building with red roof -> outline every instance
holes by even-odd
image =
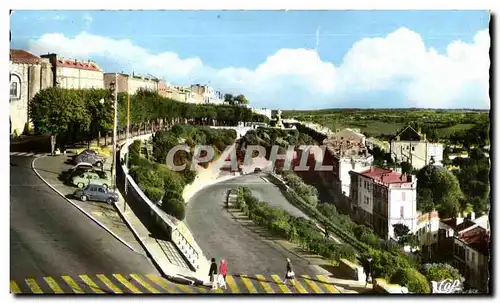
[[[465,283],[467,287],[473,288],[483,292],[487,290],[488,282],[490,277],[489,273],[490,257],[490,232],[486,229],[476,224],[468,228],[463,230],[455,237],[453,250],[454,258],[454,266],[458,269],[462,276],[466,279]]]
[[[53,79],[54,85],[58,87],[72,89],[87,89],[94,88],[99,89],[104,88],[104,75],[102,69],[95,62],[88,60],[82,60],[63,58],[53,53],[52,54],[42,55],[41,58],[47,58],[52,65]]]
[[[417,223],[418,215],[416,205],[417,195],[416,191],[417,185],[417,180],[415,176],[403,174],[389,169],[374,167],[360,172],[352,171],[349,172],[351,179],[350,186],[351,208],[351,215],[355,221],[366,225],[370,227],[384,239],[395,238],[394,229],[394,224],[403,224],[407,226],[412,233],[417,227]]]

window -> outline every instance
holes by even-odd
[[[404,206],[401,206],[400,209],[400,217],[403,218],[404,218]]]
[[[90,191],[95,192],[98,190],[94,187],[92,187],[91,186]]]
[[[98,191],[101,193],[105,193],[105,190],[103,188],[99,188]]]
[[[365,204],[369,204],[369,197],[365,197]]]
[[[474,264],[475,261],[475,257],[477,255],[473,252],[471,252],[471,260]]]
[[[470,252],[468,249],[466,252],[466,261],[469,261],[470,257]]]
[[[413,145],[412,147],[412,151],[415,151],[415,147]]]
[[[10,74],[10,99],[18,100],[21,96],[21,81],[19,76],[15,74]]]
[[[406,193],[404,192],[402,192],[402,201],[405,201],[406,199]]]

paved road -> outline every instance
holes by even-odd
[[[87,274],[127,274],[132,273],[159,274],[147,258],[132,251],[96,224],[52,190],[35,175],[31,168],[32,158],[11,156],[10,190],[10,277],[14,280],[22,280],[28,277],[41,278],[47,276],[76,275]]]
[[[290,204],[275,185],[266,182],[257,175],[249,175],[225,181],[204,189],[197,193],[190,201],[186,210],[186,221],[197,242],[207,257],[224,258],[228,260],[228,271],[232,274],[262,274],[266,275],[277,274],[283,277],[286,267],[285,258],[290,257],[296,274],[315,275],[319,273],[304,260],[289,252],[274,242],[264,240],[254,232],[250,230],[235,220],[231,214],[224,209],[224,201],[227,190],[231,188],[236,188],[243,185],[249,187],[259,199],[269,202],[273,206],[281,207],[295,215],[303,215],[299,210]]]

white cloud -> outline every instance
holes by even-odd
[[[99,57],[117,63],[121,70],[152,74],[164,78],[172,83],[185,84],[209,82],[219,90],[246,94],[254,105],[279,108],[353,107],[370,104],[374,107],[414,106],[439,108],[472,107],[489,108],[489,56],[490,38],[488,30],[479,31],[471,44],[455,40],[447,48],[446,53],[440,54],[435,49],[426,47],[420,35],[406,28],[401,28],[385,37],[366,38],[354,43],[338,66],[330,62],[322,61],[317,52],[311,49],[280,49],[253,70],[236,67],[216,69],[204,64],[200,58],[183,58],[172,52],[153,54],[127,40],[116,40],[89,34],[84,32],[72,38],[59,34],[45,34],[38,39],[30,41],[30,51],[37,53],[56,52],[64,56],[83,58]],[[400,99],[374,100],[372,104],[370,99],[374,92],[396,92]]]

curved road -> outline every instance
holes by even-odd
[[[10,279],[21,280],[27,277],[35,277],[88,274],[109,274],[118,273],[123,274],[136,273],[141,274],[158,273],[151,263],[146,257],[136,253],[124,245],[56,193],[42,181],[38,177],[31,169],[32,158],[10,156]]]
[[[304,216],[301,211],[290,204],[275,185],[265,182],[259,175],[247,175],[216,184],[201,190],[190,199],[186,211],[186,221],[198,244],[208,258],[214,257],[218,260],[225,258],[228,262],[228,274],[243,274],[250,275],[261,274],[265,275],[276,274],[283,277],[286,267],[286,257],[290,258],[296,274],[316,275],[320,273],[307,262],[286,250],[281,246],[271,241],[267,241],[235,220],[233,216],[225,209],[224,205],[227,189],[248,186],[259,200],[268,202],[273,206],[283,208],[293,215],[298,216]]]

